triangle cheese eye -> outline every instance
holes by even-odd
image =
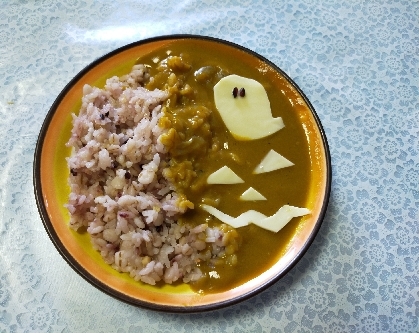
[[[214,87],[214,98],[216,107],[223,121],[230,132],[237,140],[254,140],[268,136],[278,131],[285,126],[281,117],[275,118],[272,117],[270,103],[265,89],[262,84],[255,80],[235,75],[230,75],[221,79]],[[232,91],[238,87],[247,93],[240,95],[233,96]]]
[[[209,176],[208,175],[207,182],[209,184],[234,184],[243,183],[245,182],[228,167],[227,166],[223,166],[223,167],[214,172]]]
[[[254,170],[253,173],[256,174],[264,173],[269,172],[294,165],[294,163],[293,163],[275,151],[274,150],[270,150],[260,163]]]
[[[257,191],[252,187],[249,187],[240,197],[239,199],[245,201],[254,201],[263,200],[267,200],[262,194]]]

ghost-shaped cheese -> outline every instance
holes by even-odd
[[[221,79],[214,87],[214,93],[215,105],[221,116],[223,121],[228,129],[235,138],[239,140],[253,140],[268,136],[278,131],[285,126],[281,117],[273,118],[272,116],[269,99],[265,89],[258,81],[236,75],[230,75]],[[239,93],[235,98],[232,93],[235,86],[239,89],[244,88],[246,95],[242,97]]]

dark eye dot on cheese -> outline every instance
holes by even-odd
[[[236,87],[234,87],[232,93],[233,97],[236,98],[238,94],[238,88]]]

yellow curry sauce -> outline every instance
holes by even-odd
[[[285,95],[278,88],[271,85],[268,79],[258,67],[245,65],[238,59],[229,57],[215,48],[203,51],[190,40],[182,40],[138,59],[137,63],[149,65],[151,78],[144,87],[151,90],[156,88],[168,91],[170,96],[163,108],[164,116],[159,123],[169,130],[162,138],[162,142],[170,149],[171,161],[164,174],[177,185],[177,189],[183,196],[179,203],[190,208],[181,218],[180,222],[195,225],[206,223],[210,226],[220,226],[232,236],[224,259],[211,267],[204,265],[199,266],[205,276],[191,286],[194,291],[206,293],[224,291],[235,287],[257,276],[272,265],[285,251],[290,240],[295,234],[300,218],[294,218],[283,229],[276,233],[251,225],[235,229],[222,223],[198,207],[203,203],[213,206],[231,216],[235,217],[251,209],[269,216],[273,215],[280,207],[286,204],[302,207],[306,204],[310,178],[310,160],[306,135],[298,115]],[[259,81],[266,89],[270,102],[273,117],[282,117],[285,128],[267,137],[249,141],[237,141],[228,131],[215,107],[213,91],[214,86],[224,75],[235,74]],[[294,163],[294,166],[262,174],[253,174],[252,171],[272,148]],[[227,185],[207,185],[206,180],[211,173],[226,165],[245,181],[241,184]],[[238,198],[248,187],[253,187],[268,199],[264,201],[243,201]]]

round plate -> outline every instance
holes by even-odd
[[[178,312],[194,312],[211,310],[233,304],[248,298],[263,290],[284,276],[304,254],[312,242],[322,222],[328,202],[331,182],[331,169],[330,156],[325,135],[314,109],[304,94],[285,73],[269,61],[256,53],[238,45],[215,38],[189,35],[173,35],[152,38],[133,43],[118,49],[96,60],[79,73],[62,91],[50,109],[43,124],[36,146],[34,164],[34,186],[37,205],[47,233],[59,252],[72,268],[91,284],[106,293],[130,304],[163,311]],[[186,284],[168,285],[161,287],[151,286],[135,281],[126,274],[117,272],[103,261],[99,253],[92,248],[88,233],[78,233],[68,227],[69,215],[64,205],[67,201],[69,192],[67,181],[69,173],[65,158],[70,155],[70,150],[65,145],[70,136],[72,124],[71,112],[77,112],[81,105],[82,89],[84,84],[102,87],[108,77],[128,73],[139,57],[160,48],[185,39],[193,39],[196,46],[202,49],[204,54],[216,44],[220,53],[234,57],[245,66],[258,64],[261,70],[271,74],[273,83],[287,98],[297,113],[305,130],[310,133],[307,137],[311,163],[310,192],[307,197],[307,206],[311,211],[311,215],[304,219],[304,224],[291,239],[287,249],[270,268],[256,277],[230,290],[216,293],[198,294],[192,291]]]

